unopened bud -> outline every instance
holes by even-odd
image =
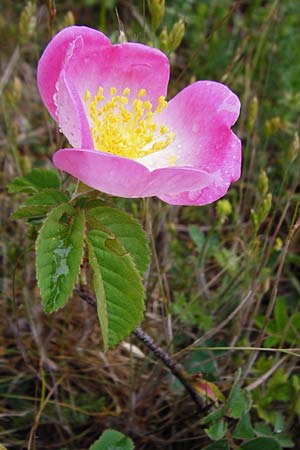
[[[36,19],[35,15],[36,11],[36,6],[33,2],[29,1],[26,5],[21,14],[19,24],[20,38],[24,40],[24,38],[32,36],[35,30],[36,26]]]
[[[281,238],[277,237],[274,244],[274,248],[276,251],[280,251],[281,250],[283,246],[283,242],[282,242]]]
[[[14,78],[6,93],[8,102],[9,102],[12,107],[15,107],[21,98],[22,92],[22,83],[19,77],[14,77]]]
[[[267,137],[269,137],[274,134],[279,130],[281,126],[281,122],[280,117],[276,116],[271,119],[266,121],[264,128],[265,128],[265,133]]]
[[[179,20],[179,21],[174,24],[170,32],[169,37],[169,51],[170,53],[174,51],[178,48],[181,43],[184,36],[185,30],[185,25],[182,19]]]
[[[20,78],[16,76],[13,81],[13,87],[14,95],[18,98],[22,97],[21,96],[22,90],[22,83]]]
[[[127,38],[125,32],[121,30],[120,30],[119,34],[118,41],[119,44],[123,44],[127,42]]]
[[[249,114],[247,127],[248,129],[248,133],[250,133],[253,129],[256,119],[258,111],[258,100],[256,96],[254,96],[251,101],[250,105],[249,106]]]
[[[31,171],[32,167],[30,159],[25,155],[21,157],[20,156],[19,160],[21,171],[23,175],[25,175],[29,173]]]
[[[281,126],[281,121],[280,117],[277,116],[273,118],[272,117],[271,121],[274,131],[274,133],[278,131]]]
[[[217,209],[217,215],[221,223],[223,223],[228,216],[232,213],[232,207],[230,202],[226,199],[222,199],[217,202],[216,211]]]
[[[267,120],[264,125],[264,132],[267,138],[269,138],[271,135],[271,124],[269,120]]]
[[[148,0],[148,6],[150,13],[152,21],[153,30],[156,31],[159,26],[164,16],[165,12],[165,0]]]
[[[256,212],[252,209],[251,209],[250,213],[250,217],[255,233],[257,232],[259,226],[258,219]]]
[[[263,170],[262,169],[258,177],[258,190],[262,197],[263,195],[263,197],[267,194],[268,190],[268,178],[266,172]]]
[[[290,163],[294,162],[298,155],[300,146],[299,140],[299,136],[297,132],[295,132],[293,136],[293,139],[290,145],[288,153],[288,158]]]
[[[160,46],[161,50],[167,53],[169,48],[169,39],[168,34],[166,28],[164,28],[160,34]]]
[[[192,84],[197,81],[197,79],[195,75],[192,75],[189,80],[189,84]]]
[[[72,11],[68,11],[65,16],[64,19],[64,27],[66,27],[71,26],[75,24],[75,19],[74,15]]]
[[[259,225],[263,222],[269,213],[272,203],[272,194],[270,193],[268,193],[262,202],[259,209],[258,214],[258,219]]]

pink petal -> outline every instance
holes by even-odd
[[[177,161],[176,166],[186,166],[200,169],[212,175],[212,182],[210,186],[201,191],[189,192],[183,192],[179,195],[170,195],[167,191],[160,198],[172,204],[206,204],[215,201],[226,193],[231,182],[235,181],[240,177],[241,165],[241,145],[240,141],[230,128],[235,122],[239,114],[240,104],[238,97],[225,86],[219,83],[206,81],[199,81],[186,88],[170,101],[167,109],[161,118],[176,134],[176,138],[172,145],[174,154],[176,154]]]
[[[225,168],[232,172],[233,178],[238,178],[240,171],[240,160],[232,159],[232,152],[229,145],[227,145],[231,138],[231,132],[230,127],[234,124],[238,117],[240,108],[240,103],[238,98],[229,88],[222,84],[209,81],[199,81],[191,85],[184,89],[169,102],[167,110],[163,114],[161,120],[165,122],[176,134],[176,142],[173,143],[176,148],[176,154],[179,159],[177,164],[197,167],[212,172]]]
[[[160,199],[170,204],[177,205],[197,205],[199,206],[211,203],[223,197],[227,192],[232,181],[236,181],[239,176],[241,163],[241,143],[237,136],[231,133],[231,139],[227,144],[231,149],[233,159],[239,161],[239,168],[236,172],[237,178],[233,178],[229,168],[227,172],[226,166],[218,171],[211,173],[211,181],[209,185],[202,189],[182,191],[182,192],[174,195],[170,193],[161,195],[157,195]]]
[[[57,121],[56,110],[56,106],[52,97],[56,94],[56,84],[59,78],[60,72],[64,64],[68,52],[72,51],[72,43],[80,36],[84,36],[86,40],[93,41],[95,45],[99,46],[110,44],[109,39],[102,33],[96,30],[87,27],[79,26],[72,26],[64,29],[55,36],[50,42],[43,53],[38,64],[37,77],[38,86],[42,99],[53,118]]]
[[[57,95],[57,115],[60,131],[65,135],[72,146],[77,147],[84,147],[93,148],[94,144],[92,138],[89,125],[84,107],[72,80],[66,81],[64,68],[61,72],[57,85],[59,95]]]
[[[93,148],[93,143],[88,122],[89,113],[83,99],[88,89],[94,97],[100,85],[105,89],[104,93],[108,96],[110,87],[115,86],[120,93],[127,86],[132,90],[128,100],[135,98],[139,89],[147,88],[147,98],[155,105],[160,95],[166,95],[169,76],[169,65],[167,57],[161,51],[143,45],[130,43],[112,46],[107,38],[100,32],[84,27],[69,27],[56,35],[46,49],[40,60],[38,68],[38,84],[43,101],[72,146],[84,148]],[[154,80],[153,73],[157,73]]]
[[[159,96],[166,96],[169,77],[169,65],[168,58],[163,53],[156,49],[144,45],[133,43],[129,43],[114,45],[99,46],[96,41],[82,34],[83,45],[75,48],[65,67],[67,81],[72,80],[82,100],[87,89],[91,92],[92,98],[97,92],[100,85],[104,88],[104,97],[109,96],[109,91],[110,87],[115,87],[120,94],[125,88],[129,87],[131,91],[129,101],[136,97],[138,91],[142,88],[147,89],[147,94],[146,98],[152,102],[155,108]]]
[[[211,183],[211,176],[203,171],[190,168],[179,168],[173,167],[158,169],[150,172],[145,166],[133,160],[106,153],[92,150],[76,149],[62,149],[55,153],[53,157],[53,162],[58,169],[65,171],[89,186],[95,189],[112,195],[124,197],[136,197],[161,196],[166,191],[173,195],[183,191],[201,189],[207,186]]]

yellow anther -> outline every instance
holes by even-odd
[[[133,159],[142,157],[164,149],[174,140],[175,134],[168,129],[164,124],[159,125],[158,116],[168,105],[163,96],[159,97],[155,111],[152,111],[152,103],[148,100],[140,100],[147,95],[146,89],[140,89],[135,99],[127,107],[130,91],[129,87],[124,89],[121,96],[116,95],[118,90],[112,86],[109,91],[111,98],[105,99],[103,95],[103,87],[100,86],[97,93],[93,99],[89,102],[88,107],[90,115],[91,131],[95,149],[98,150]],[[84,98],[89,100],[91,96],[90,92],[86,91]]]
[[[89,99],[90,101],[91,94],[92,93],[88,90],[87,90],[84,97],[84,101],[87,102]]]
[[[165,108],[166,110],[167,104],[167,100],[166,102],[165,97],[161,96],[158,99],[158,104],[156,108],[155,112],[159,113],[163,111]]]
[[[120,97],[120,103],[124,105],[124,104],[128,104],[128,98],[124,96]]]
[[[147,125],[148,129],[152,132],[155,132],[157,128],[157,124],[153,123],[151,123]]]
[[[138,106],[139,105],[143,104],[142,103],[142,101],[136,98],[135,98],[132,103],[133,108],[135,108],[135,110]]]
[[[104,87],[100,86],[94,99],[94,101],[100,101],[104,100],[103,93],[103,88]]]
[[[140,98],[145,97],[147,93],[146,89],[140,89],[138,92],[138,96],[137,94],[138,98]]]
[[[153,116],[153,112],[152,111],[148,111],[145,115],[146,119],[151,120]]]
[[[130,92],[130,87],[129,89],[128,87],[124,89],[122,95],[125,96],[129,96]]]

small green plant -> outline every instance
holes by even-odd
[[[115,430],[110,429],[105,431],[98,440],[91,445],[90,450],[134,450],[134,446],[133,442],[130,438],[119,432]]]
[[[275,426],[273,430],[261,422],[257,422],[253,425],[251,419],[250,412],[252,404],[252,399],[250,393],[240,387],[239,380],[241,372],[239,372],[228,396],[221,406],[215,407],[213,411],[207,416],[201,419],[201,423],[204,427],[209,438],[216,442],[204,448],[206,450],[215,448],[226,449],[237,448],[245,450],[263,449],[266,450],[280,450],[294,447],[293,443],[289,436],[282,432],[280,428]]]

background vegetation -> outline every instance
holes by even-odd
[[[105,0],[56,1],[28,1],[2,0],[0,19],[0,134],[2,250],[0,362],[0,443],[9,449],[87,449],[104,429],[113,427],[130,436],[138,449],[244,449],[267,450],[300,447],[299,419],[300,415],[299,336],[300,332],[299,233],[299,140],[298,136],[300,103],[300,3],[296,0],[186,0],[166,1],[165,14],[143,1]],[[206,207],[172,207],[157,200],[126,200],[106,197],[108,204],[123,208],[142,221],[150,237],[153,252],[152,263],[145,280],[147,308],[143,328],[182,364],[202,396],[203,410],[200,416],[190,399],[160,363],[133,337],[107,353],[102,352],[97,318],[94,310],[75,295],[61,312],[48,316],[43,313],[35,278],[34,251],[36,224],[12,221],[9,216],[21,202],[22,197],[7,195],[7,182],[35,167],[52,167],[51,154],[66,143],[42,105],[36,88],[36,65],[42,50],[55,32],[74,23],[99,28],[117,42],[120,28],[130,41],[137,41],[160,47],[169,54],[172,70],[169,97],[195,79],[211,79],[225,83],[242,98],[242,113],[234,131],[243,139],[243,174],[241,180],[232,187],[225,199]]]

